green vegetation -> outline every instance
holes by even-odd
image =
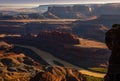
[[[89,70],[102,73],[107,73],[107,68],[99,68],[95,67],[97,68],[88,68],[88,70]]]
[[[91,76],[85,75],[87,80],[88,81],[103,81],[103,78],[99,78]]]

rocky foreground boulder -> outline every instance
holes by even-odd
[[[40,72],[29,81],[86,81],[86,79],[81,73],[76,70],[68,68],[58,67],[46,67],[45,70],[45,72]]]
[[[107,75],[105,77],[105,81],[120,81],[120,24],[114,24],[110,30],[106,33],[106,37],[105,41],[108,47],[111,51],[111,56],[109,60],[109,65]]]

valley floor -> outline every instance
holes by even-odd
[[[45,52],[36,48],[31,46],[21,45],[14,45],[20,47],[27,48],[33,51],[37,54],[45,61],[50,65],[53,66],[58,66],[58,64],[56,64],[56,62],[63,65],[64,67],[75,68],[79,70],[79,72],[81,72],[83,74],[96,77],[102,78],[106,75],[105,74],[91,71],[85,69],[74,65],[65,61],[53,56],[53,55],[47,52]]]

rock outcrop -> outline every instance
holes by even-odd
[[[74,18],[72,19],[77,18],[85,18],[86,16],[87,14],[87,16],[90,15],[89,8],[90,7],[79,5],[77,5],[72,7],[70,6],[52,6],[48,7],[48,11],[44,13],[44,16],[48,18]],[[52,15],[51,16],[51,14],[52,14]]]
[[[77,70],[70,68],[66,68],[58,66],[53,66],[53,67],[48,65],[44,65],[44,63],[36,61],[37,57],[35,60],[35,58],[31,58],[30,56],[31,54],[18,53],[13,52],[13,50],[6,51],[5,49],[0,49],[0,81],[86,81],[86,79],[84,75],[83,75]],[[1,44],[3,42],[0,42],[0,46]],[[23,50],[19,48],[17,48],[20,50]],[[29,51],[28,49],[26,53]],[[5,43],[5,44],[9,45],[6,43]],[[17,50],[15,51],[17,52]]]
[[[31,77],[32,76],[36,75],[36,74],[44,69],[42,69],[44,65],[42,62],[40,62],[34,61],[36,60],[32,58],[23,53],[17,53],[17,51],[15,52],[13,52],[14,47],[12,47],[14,46],[3,41],[1,41],[0,44],[0,81],[29,81]]]
[[[8,50],[14,47],[13,46],[12,44],[9,44],[3,41],[0,41],[0,50],[4,49],[2,50]]]
[[[44,40],[48,40],[61,43],[68,44],[79,44],[80,42],[77,36],[71,33],[60,32],[58,31],[42,31],[44,32],[40,32],[37,37],[40,39]]]
[[[108,71],[107,75],[105,77],[105,81],[120,81],[120,25],[118,24],[114,24],[110,30],[106,33],[106,40],[105,41],[108,47],[112,52],[111,56],[109,60],[109,64]]]
[[[44,66],[41,64],[36,62],[31,58],[27,56],[26,55],[21,53],[22,54],[17,54],[13,52],[7,52],[3,50],[0,50],[0,81],[17,81],[15,80],[24,81],[29,81],[32,75],[33,77],[36,73],[41,71],[43,69],[40,69]]]
[[[30,80],[31,81],[86,81],[86,78],[80,73],[76,70],[67,68],[59,67],[47,67],[46,69],[45,67],[45,72],[41,72],[39,73]]]

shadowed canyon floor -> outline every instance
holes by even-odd
[[[103,78],[105,75],[105,74],[93,72],[88,70],[86,70],[77,66],[71,64],[56,57],[55,57],[49,53],[42,51],[34,47],[21,45],[15,45],[17,46],[31,49],[32,50],[37,54],[49,64],[52,66],[58,66],[53,62],[56,61],[64,65],[64,67],[70,67],[68,68],[72,67],[70,68],[75,68],[79,70],[79,72],[81,72],[83,74],[90,75],[91,76]]]

